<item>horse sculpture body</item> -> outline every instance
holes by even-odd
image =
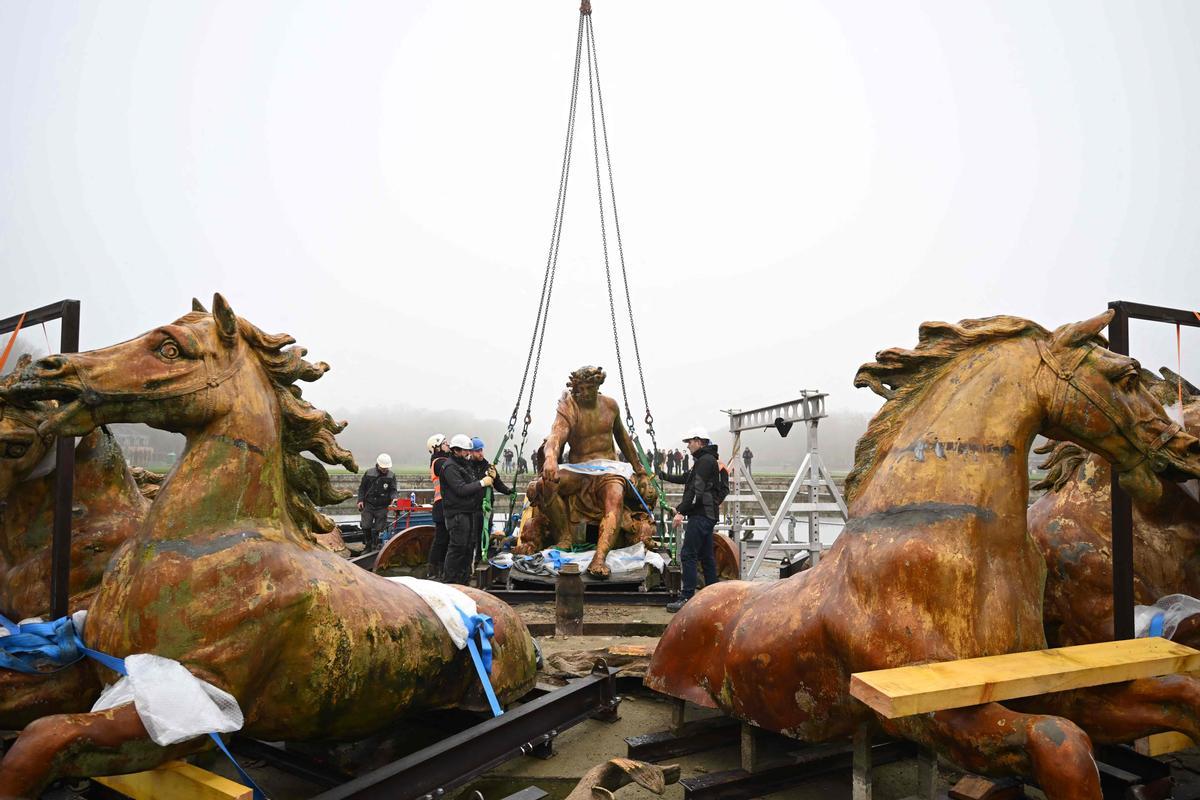
[[[655,651],[645,682],[658,691],[726,712],[755,725],[811,742],[846,736],[875,715],[847,693],[852,672],[1044,648],[1042,601],[1045,561],[1026,530],[1027,452],[1038,431],[1100,450],[1119,464],[1129,486],[1158,480],[1151,469],[1200,474],[1200,441],[1181,432],[1139,384],[1137,362],[1102,349],[1097,338],[1112,313],[1050,333],[1030,321],[1010,317],[923,324],[917,349],[884,351],[855,378],[889,398],[857,447],[855,468],[847,482],[851,519],[831,550],[814,568],[774,583],[723,582],[700,593],[674,618]],[[998,703],[878,722],[886,731],[930,746],[972,772],[1033,776],[1051,799],[1101,797],[1088,734],[1107,742],[1170,728],[1200,735],[1200,682],[1175,676],[1048,698],[1021,707]],[[1070,714],[1070,719],[1043,713],[1043,707]]]
[[[50,544],[53,524],[55,471],[52,438],[38,433],[38,426],[54,409],[54,403],[34,402],[22,408],[0,400],[0,613],[14,620],[47,614],[50,603]],[[69,586],[71,611],[88,607],[112,552],[139,527],[151,504],[142,494],[117,442],[106,429],[98,428],[87,433],[76,445],[70,579]],[[18,370],[29,364],[27,356],[18,363]]]
[[[1112,640],[1111,467],[1104,459],[1069,442],[1051,444],[1047,478],[1038,487],[1048,491],[1028,509],[1029,532],[1042,551],[1048,566],[1044,611],[1047,638],[1052,647]],[[1200,503],[1178,484],[1161,479],[1151,492],[1133,495],[1135,602],[1149,606],[1165,595],[1180,593],[1200,598]],[[1147,372],[1143,380],[1163,405],[1174,404],[1182,393],[1185,430],[1194,435],[1200,434],[1200,394],[1178,376],[1163,369],[1164,381]],[[1180,627],[1172,638],[1200,648],[1200,631],[1195,618]]]
[[[89,646],[120,657],[144,651],[175,659],[199,677],[231,693],[241,705],[247,734],[266,740],[359,739],[408,714],[439,707],[486,708],[486,700],[468,654],[457,649],[431,609],[411,590],[358,568],[318,544],[311,533],[333,527],[313,506],[336,500],[323,466],[300,456],[301,451],[355,470],[352,456],[335,442],[341,426],[302,399],[294,381],[319,379],[328,365],[308,363],[290,337],[267,335],[236,315],[218,294],[211,314],[199,310],[123,344],[92,352],[45,358],[28,368],[11,392],[24,398],[57,398],[62,405],[45,427],[66,434],[110,421],[137,421],[186,434],[187,447],[137,534],[116,552],[90,610],[85,635]],[[30,797],[57,776],[111,774],[150,768],[184,750],[204,746],[199,739],[166,749],[150,742],[132,703],[101,713],[80,713],[91,706],[85,695],[69,713],[41,718],[26,727],[0,764],[0,797]],[[482,592],[465,589],[494,621],[492,685],[503,703],[532,689],[535,673],[533,645],[526,628],[510,607]],[[48,693],[88,672],[113,680],[112,673],[89,662],[46,679]]]

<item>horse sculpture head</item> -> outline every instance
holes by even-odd
[[[1193,436],[1200,435],[1200,389],[1166,367],[1159,370],[1161,377],[1147,370],[1142,369],[1142,383],[1159,402],[1169,409],[1179,403],[1179,397],[1183,398],[1181,413],[1184,430]],[[1073,442],[1051,440],[1035,449],[1036,453],[1048,456],[1039,466],[1047,475],[1031,487],[1056,492],[1062,490],[1077,473],[1079,468],[1088,460],[1090,453]],[[1175,416],[1177,422],[1181,416]]]
[[[0,501],[7,497],[16,485],[27,479],[51,452],[53,437],[39,432],[40,423],[54,410],[54,402],[32,401],[18,405],[0,395]],[[30,365],[31,357],[24,354],[18,361],[15,369],[0,381],[0,393],[16,382],[18,373]]]
[[[1091,319],[1062,326],[1047,337],[1036,338],[1040,362],[1035,380],[1044,403],[1047,418],[1041,432],[1048,437],[1072,441],[1107,458],[1118,472],[1122,486],[1136,496],[1158,493],[1157,474],[1174,481],[1200,475],[1200,442],[1167,415],[1159,398],[1153,393],[1137,360],[1108,350],[1100,332],[1112,318],[1111,310]]]
[[[322,461],[358,471],[351,453],[339,446],[334,436],[346,426],[304,400],[296,381],[316,381],[330,368],[323,362],[309,363],[289,335],[269,335],[235,314],[223,296],[215,294],[211,314],[196,300],[191,313],[123,343],[90,352],[49,356],[26,366],[6,392],[16,402],[56,399],[59,407],[41,423],[41,432],[76,436],[108,422],[138,422],[190,436],[220,426],[226,419],[272,419],[281,444],[289,513],[302,528],[314,532],[332,531],[333,522],[317,512],[315,506],[337,503],[349,495],[333,490],[323,465],[300,455],[307,450]],[[233,427],[225,435],[237,439]]]

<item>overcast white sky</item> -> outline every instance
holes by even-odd
[[[1093,315],[1115,298],[1200,309],[1200,4],[1193,2],[746,2],[596,0],[595,25],[623,233],[651,400],[663,434],[719,419],[715,409],[790,400],[802,386],[829,391],[831,409],[873,410],[877,398],[850,385],[854,371],[880,348],[914,345],[920,321],[1012,313],[1052,326]],[[349,409],[402,404],[507,419],[520,378],[550,236],[578,17],[574,0],[416,2],[53,2],[5,0],[0,15],[0,316],[69,296],[82,300],[84,349],[120,341],[185,312],[191,296],[223,291],[240,314],[271,332],[287,331],[335,370],[307,392],[318,405]],[[586,107],[581,111],[575,170],[536,411],[548,416],[568,370],[586,362],[610,368],[610,392],[618,395],[602,269]],[[1133,351],[1151,366],[1175,363],[1174,329],[1136,324]],[[1184,370],[1200,377],[1200,330],[1184,333]]]

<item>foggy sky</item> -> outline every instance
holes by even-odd
[[[1096,314],[1114,298],[1200,309],[1199,4],[1183,2],[844,2],[664,3],[596,0],[594,18],[621,223],[650,401],[664,440],[698,423],[722,427],[721,410],[793,399],[803,387],[828,391],[830,410],[861,414],[878,408],[878,397],[850,386],[855,369],[883,347],[914,345],[919,322],[1011,313],[1053,326]],[[124,340],[185,313],[191,296],[224,292],[237,312],[269,332],[287,332],[334,369],[305,396],[348,417],[374,408],[404,418],[460,412],[464,425],[507,420],[520,381],[550,237],[578,16],[572,0],[522,2],[50,3],[12,0],[0,5],[0,269],[4,315],[66,297],[81,299],[84,349]],[[588,362],[609,368],[608,393],[619,396],[601,257],[587,105],[582,106],[566,225],[534,413],[543,432],[568,371]],[[1133,323],[1133,350],[1149,367],[1176,366],[1173,328]],[[1183,371],[1200,375],[1200,330],[1183,331]],[[57,349],[57,330],[30,331],[31,347]]]

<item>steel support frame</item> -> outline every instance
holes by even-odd
[[[1111,480],[1111,529],[1113,570],[1112,574],[1113,620],[1115,639],[1134,639],[1134,611],[1135,601],[1134,588],[1132,504],[1129,495],[1120,487],[1118,473],[1113,469]],[[1135,319],[1200,327],[1200,317],[1193,311],[1141,304],[1127,301],[1112,301],[1107,306],[1115,312],[1108,328],[1110,351],[1129,356],[1129,319]]]
[[[68,613],[69,593],[71,530],[73,497],[75,437],[58,437],[56,441],[56,456],[53,523],[51,546],[50,603],[51,613],[54,618],[64,617]],[[13,332],[19,324],[23,327],[61,319],[59,353],[76,353],[79,347],[80,301],[67,299],[0,320],[0,335]]]
[[[803,421],[807,430],[806,454],[777,511],[772,518],[761,493],[749,474],[745,478],[764,516],[772,520],[750,566],[743,566],[743,578],[750,581],[756,576],[769,550],[782,546],[794,550],[807,550],[810,554],[810,562],[815,565],[821,556],[820,515],[825,510],[838,512],[844,521],[848,519],[847,506],[819,452],[818,421],[826,416],[825,401],[827,394],[814,391],[804,391],[799,399],[747,411],[729,410],[730,432],[734,434],[734,450],[732,463],[735,467],[732,490],[736,506],[740,505],[740,486],[742,479],[740,448],[741,432],[748,430],[777,427],[777,421],[789,425]],[[803,544],[783,541],[781,530],[784,521],[797,511],[808,516],[808,542]],[[735,507],[732,532],[742,548],[740,538],[740,508]],[[821,487],[827,487],[834,503],[820,503]],[[807,502],[792,506],[802,489],[807,489]]]
[[[589,718],[615,720],[620,699],[616,692],[616,670],[599,663],[590,676],[569,681],[567,686],[553,691],[390,764],[370,772],[316,796],[313,800],[346,800],[350,798],[386,798],[390,800],[435,800],[487,771],[520,755],[552,751],[553,742],[559,733]]]

